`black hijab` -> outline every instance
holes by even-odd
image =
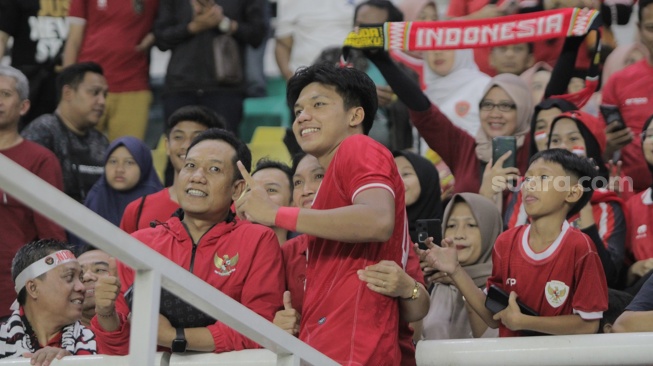
[[[411,152],[405,151],[396,151],[392,153],[394,157],[402,156],[406,158],[413,167],[416,173],[420,184],[421,192],[416,202],[410,206],[406,207],[410,233],[411,238],[414,243],[417,243],[416,221],[419,219],[442,219],[442,211],[440,181],[439,173],[432,162],[421,156]]]
[[[578,110],[578,108],[572,103],[563,99],[549,98],[544,100],[534,107],[534,111],[531,122],[530,135],[531,139],[530,154],[530,158],[537,153],[537,148],[534,136],[536,124],[537,117],[540,111],[554,108],[558,108],[563,112]],[[550,131],[547,133],[550,134]]]

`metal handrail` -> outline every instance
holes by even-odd
[[[160,288],[164,288],[257,343],[277,354],[277,365],[297,365],[301,364],[324,365],[338,365],[333,360],[282,330],[267,320],[177,265],[162,255],[142,243],[5,156],[0,153],[0,188],[29,207],[45,216],[96,247],[107,252],[135,270],[133,313],[130,338],[130,366],[153,365],[156,345]]]

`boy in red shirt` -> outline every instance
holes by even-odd
[[[492,276],[488,278],[487,287],[496,286],[510,294],[507,308],[494,314],[485,307],[486,294],[478,289],[472,280],[459,264],[450,237],[442,241],[442,249],[431,244],[429,250],[419,252],[421,257],[428,262],[430,266],[448,274],[477,314],[492,328],[499,327],[500,336],[519,336],[521,331],[532,331],[555,335],[596,333],[603,313],[608,305],[607,286],[600,260],[589,237],[567,223],[566,218],[574,215],[586,205],[592,195],[592,180],[596,174],[590,162],[563,149],[552,149],[537,153],[531,160],[522,189],[526,211],[532,220],[530,225],[524,225],[508,230],[498,237],[493,250],[493,266]],[[517,303],[518,296],[521,302],[535,311],[539,316],[522,314]]]
[[[311,208],[281,207],[270,201],[263,186],[257,184],[241,169],[251,190],[235,203],[240,216],[265,225],[281,227],[309,235],[306,286],[299,338],[343,365],[398,365],[401,359],[397,339],[399,315],[398,300],[373,291],[357,276],[357,271],[382,260],[391,260],[405,268],[410,242],[405,214],[404,187],[390,151],[365,135],[371,129],[377,107],[376,89],[372,80],[361,71],[321,64],[300,70],[288,81],[288,102],[295,112],[293,131],[302,150],[316,157],[326,173]],[[384,287],[386,283],[379,281],[378,286]]]

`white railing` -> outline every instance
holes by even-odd
[[[131,328],[129,366],[155,365],[155,356],[160,288],[165,288],[209,315],[219,320],[277,355],[277,365],[297,366],[301,364],[324,365],[337,365],[334,361],[274,325],[262,317],[177,265],[165,257],[140,242],[0,153],[0,188],[33,209],[90,243],[117,258],[127,265],[135,269],[133,312]]]
[[[545,366],[601,366],[605,365],[634,366],[653,365],[653,333],[623,333],[621,334],[602,334],[559,336],[520,337],[512,338],[495,338],[424,341],[418,342],[416,352],[417,364],[421,366],[450,365],[458,365]]]

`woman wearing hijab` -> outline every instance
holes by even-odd
[[[400,174],[404,182],[406,197],[405,201],[411,239],[414,243],[418,243],[418,235],[416,229],[416,222],[420,219],[442,219],[442,206],[440,196],[440,191],[439,174],[434,165],[427,159],[414,153],[407,151],[395,151],[393,154]]]
[[[163,188],[153,166],[151,151],[141,140],[130,136],[126,136],[115,140],[109,145],[105,157],[105,172],[91,189],[85,202],[86,206],[115,225],[119,226],[125,207],[131,202],[145,195],[157,192]]]
[[[467,132],[453,124],[445,114],[422,93],[419,86],[402,73],[385,52],[367,53],[371,61],[375,63],[397,96],[409,107],[412,122],[429,146],[443,158],[456,178],[454,191],[458,193],[465,192],[479,192],[482,172],[492,156],[492,138],[500,136],[515,136],[517,144],[517,167],[521,173],[527,169],[530,139],[529,133],[532,107],[532,102],[528,88],[518,76],[510,74],[501,74],[491,79],[483,91],[479,105],[480,127],[475,138],[470,136]]]
[[[479,71],[478,67],[474,61],[474,55],[471,49],[464,50],[442,50],[425,52],[424,77],[426,88],[424,92],[431,102],[439,108],[441,112],[445,114],[454,125],[464,130],[472,136],[476,135],[480,127],[479,112],[479,102],[483,97],[483,91],[490,80],[489,76]]]
[[[496,207],[490,200],[477,194],[467,193],[455,194],[444,211],[443,237],[452,238],[457,249],[460,262],[463,268],[473,279],[477,286],[481,289],[485,287],[487,279],[492,273],[492,250],[495,240],[502,230],[502,221]],[[495,337],[499,334],[497,330],[489,329],[480,322],[478,327],[470,317],[463,298],[458,289],[452,285],[445,274],[437,272],[431,276],[433,286],[430,297],[431,301],[430,310],[423,321],[422,339],[430,340],[441,339],[453,339],[479,337]]]

